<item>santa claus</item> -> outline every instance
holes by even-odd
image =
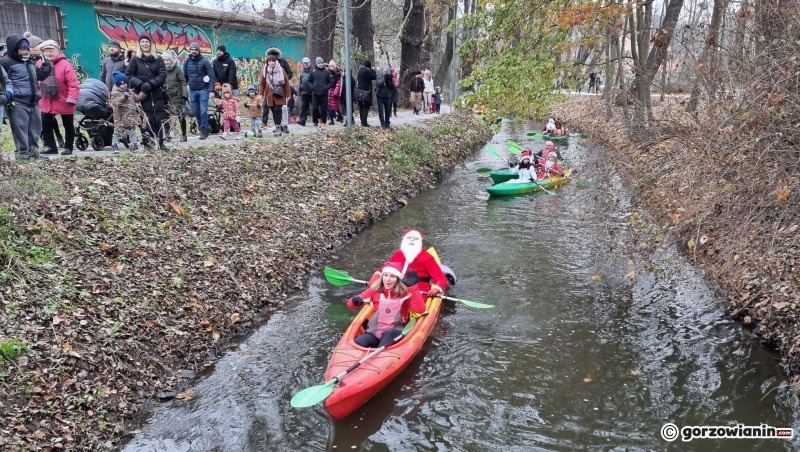
[[[390,262],[396,262],[402,264],[402,272],[407,280],[413,280],[416,272],[416,288],[422,293],[431,296],[442,293],[446,289],[448,280],[436,260],[422,246],[423,235],[417,230],[406,230],[399,250],[394,253],[383,267]],[[369,283],[380,276],[380,271],[376,271]]]

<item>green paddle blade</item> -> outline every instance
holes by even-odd
[[[527,132],[527,136],[532,137],[541,137],[542,135],[542,133],[540,132]]]
[[[532,182],[537,185],[540,189],[549,195],[554,196],[556,195],[556,193],[545,188],[544,185],[540,184],[535,180],[532,179]]]
[[[507,145],[510,149],[511,148],[521,149],[521,146],[517,143],[511,140],[509,140],[507,141]]]
[[[487,151],[492,154],[504,160],[503,158],[498,151],[493,145],[487,145],[486,148]]]
[[[328,282],[335,286],[344,286],[356,281],[354,278],[345,272],[331,268],[326,266],[323,271],[325,277]]]
[[[302,390],[293,396],[290,403],[293,408],[301,408],[310,407],[325,400],[333,392],[334,386],[334,380],[330,380],[330,381],[322,385],[313,386]]]
[[[468,300],[462,299],[446,296],[442,296],[443,299],[448,300],[460,302],[470,307],[481,309],[486,309],[495,307],[494,305],[486,304]]]
[[[492,171],[495,171],[491,168],[486,167],[476,168],[476,172],[481,173],[488,173]]]

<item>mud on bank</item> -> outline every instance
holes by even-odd
[[[780,351],[783,365],[796,388],[800,387],[800,171],[799,163],[800,143],[793,143],[786,136],[766,128],[754,129],[749,122],[722,114],[712,117],[700,115],[697,123],[685,112],[680,98],[663,103],[653,100],[658,122],[647,131],[648,137],[635,143],[628,139],[619,109],[615,109],[611,120],[605,120],[606,109],[601,97],[575,96],[557,109],[572,127],[586,132],[608,157],[609,169],[618,173],[639,205],[643,206],[654,221],[655,243],[672,239],[728,302],[728,312],[754,330],[766,343]]]
[[[485,142],[492,133],[467,115],[449,115],[418,125],[387,132],[376,129],[299,136],[279,143],[247,141],[223,148],[205,148],[132,156],[51,161],[24,165],[5,164],[0,182],[0,403],[0,449],[21,450],[61,448],[91,450],[119,447],[129,427],[127,423],[156,397],[191,397],[184,378],[204,369],[232,336],[249,332],[260,314],[277,309],[285,293],[301,288],[316,264],[360,229],[399,208]]]

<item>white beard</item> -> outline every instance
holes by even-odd
[[[420,239],[414,242],[403,240],[400,249],[406,259],[406,262],[404,266],[404,273],[407,268],[422,251],[422,244]]]
[[[551,161],[547,161],[545,165],[546,168],[551,168],[553,167],[555,162]]]

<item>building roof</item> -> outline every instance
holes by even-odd
[[[241,13],[227,13],[216,10],[204,8],[193,5],[172,3],[159,0],[94,0],[96,10],[107,13],[116,14],[129,14],[133,15],[146,13],[148,18],[159,19],[175,20],[177,15],[182,18],[189,19],[196,23],[204,24],[216,28],[226,26],[249,29],[256,31],[265,31],[272,34],[285,36],[289,35],[304,36],[306,32],[302,24],[290,23],[284,23],[255,15],[249,15]]]

